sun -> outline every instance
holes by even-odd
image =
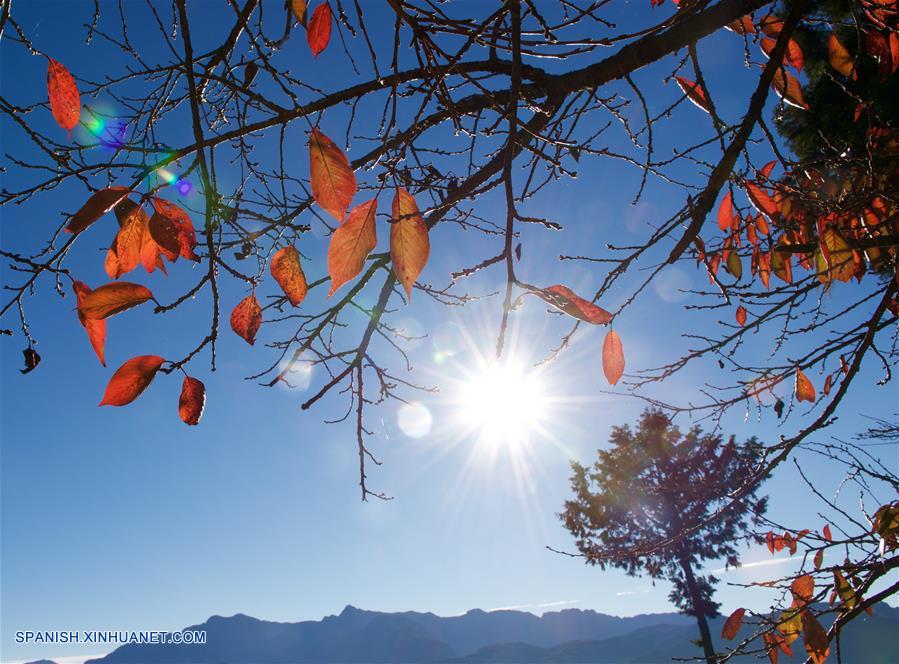
[[[538,372],[532,370],[528,371],[524,365],[512,360],[500,361],[485,364],[462,381],[459,387],[459,417],[464,428],[478,435],[480,440],[494,444],[518,445],[526,441],[541,429],[541,420],[546,416],[548,399]]]

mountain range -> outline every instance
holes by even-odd
[[[633,663],[669,663],[674,658],[689,658],[702,654],[695,642],[698,632],[693,618],[677,613],[648,614],[622,618],[586,610],[570,609],[537,615],[513,610],[486,611],[475,609],[459,616],[445,617],[419,612],[384,613],[347,606],[340,614],[315,621],[288,623],[265,621],[241,614],[229,617],[213,616],[205,622],[185,629],[206,631],[205,645],[126,644],[91,663],[121,663],[240,664],[335,663],[510,663],[540,662],[614,664]],[[841,641],[842,663],[851,664],[899,663],[899,610],[883,604],[876,607],[872,616],[862,616],[845,628]],[[793,658],[781,655],[781,662],[805,661],[804,652],[799,641]],[[719,636],[724,617],[711,620],[712,634]],[[751,634],[751,625],[746,624],[737,639]],[[757,655],[732,660],[744,662],[759,660]],[[716,638],[719,650],[726,645]]]

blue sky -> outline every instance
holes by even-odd
[[[73,297],[58,298],[46,279],[26,307],[43,362],[30,376],[19,375],[22,340],[2,340],[2,429],[2,588],[0,592],[0,657],[4,661],[94,653],[85,648],[20,646],[12,641],[17,629],[177,629],[217,614],[244,613],[271,620],[316,619],[350,604],[375,610],[426,610],[447,616],[477,608],[519,607],[536,612],[571,606],[621,615],[670,610],[667,585],[587,567],[545,549],[572,547],[556,516],[568,494],[569,460],[589,461],[613,425],[635,420],[642,406],[636,399],[608,394],[599,361],[604,328],[581,329],[572,348],[540,376],[552,404],[546,430],[521,449],[487,448],[461,424],[457,399],[479,356],[492,352],[501,304],[495,299],[460,310],[437,306],[418,294],[393,320],[430,336],[409,348],[418,380],[441,388],[437,396],[415,396],[432,415],[433,429],[421,438],[407,435],[398,424],[398,402],[370,411],[371,447],[384,466],[369,469],[370,486],[396,497],[392,502],[359,502],[356,449],[351,425],[322,423],[343,413],[345,402],[336,394],[305,413],[298,406],[324,378],[313,370],[307,390],[268,389],[242,379],[264,367],[272,352],[263,345],[278,335],[264,326],[254,349],[223,328],[218,372],[211,374],[205,357],[190,369],[208,385],[207,407],[200,427],[188,428],[176,418],[180,379],[161,375],[137,403],[122,409],[96,407],[111,371],[132,355],[151,353],[180,358],[205,332],[209,307],[204,296],[164,318],[144,307],[109,320],[108,368],[99,367],[73,311]],[[578,180],[557,183],[526,206],[526,214],[551,215],[567,225],[561,235],[526,229],[520,270],[526,281],[538,284],[564,283],[584,294],[593,293],[603,275],[588,265],[555,261],[559,253],[602,253],[606,242],[635,243],[682,202],[678,189],[651,182],[642,204],[631,207],[639,172],[609,160],[581,159]],[[624,341],[629,370],[656,366],[684,347],[680,332],[714,329],[730,312],[686,313],[680,288],[706,284],[706,277],[687,263],[673,268],[615,323]],[[96,79],[122,69],[123,55],[99,39],[85,47],[82,25],[90,20],[90,8],[67,3],[18,3],[16,17],[31,38],[78,75]],[[728,32],[703,40],[699,49],[720,111],[731,120],[740,116],[758,73],[742,66],[742,45]],[[36,249],[84,195],[73,186],[45,194],[27,205],[2,209],[2,247],[22,251]],[[443,285],[450,272],[494,254],[500,240],[438,226],[423,280]],[[531,300],[513,319],[513,352],[524,362],[537,362],[567,329],[567,322]],[[825,435],[849,436],[866,425],[861,415],[895,412],[896,387],[875,388],[879,368],[871,363],[844,402],[840,418]],[[2,40],[2,96],[20,104],[45,98],[46,62]],[[299,31],[281,53],[310,81],[336,90],[357,80],[339,50],[331,48],[314,62]],[[812,498],[791,466],[766,485],[775,519],[818,528]],[[110,216],[80,239],[68,267],[92,287],[104,282],[101,251],[114,233]],[[709,120],[693,106],[681,105],[658,133],[657,154],[706,135]],[[697,365],[659,386],[652,396],[680,401],[698,397],[701,384],[725,382],[711,365]],[[738,408],[723,420],[728,433],[771,440],[804,422],[801,414],[781,430],[769,409],[760,420]],[[167,277],[130,274],[165,300],[196,276],[180,261]],[[674,84],[663,85],[667,65],[639,72],[635,79],[658,107],[680,95]],[[299,243],[310,276],[324,274],[327,238],[318,226]],[[193,5],[200,39],[222,39],[229,12]],[[727,610],[739,604],[762,608],[771,597],[721,585],[717,596]],[[1,134],[4,154],[23,149],[23,136],[4,115]],[[771,578],[775,573],[766,564],[723,575],[724,582]],[[293,141],[298,177],[309,173],[302,127],[296,126]],[[502,283],[499,269],[471,281],[471,292],[489,293]],[[489,194],[478,201],[478,213],[497,220],[504,214],[500,198]],[[840,477],[812,459],[801,460],[828,490]],[[343,109],[326,116],[322,124],[333,137],[342,136]],[[649,1],[620,5],[623,24],[648,9]],[[614,309],[635,282],[632,278],[613,290],[605,308]],[[245,294],[239,283],[224,286],[226,311]],[[46,129],[53,125],[48,109],[37,109],[27,121]],[[838,284],[826,298],[836,308],[853,285]],[[169,127],[172,146],[189,142],[188,127]],[[745,562],[771,562],[768,552],[754,547],[744,555]],[[764,331],[749,346],[754,352],[767,353],[771,340]],[[375,33],[390,22],[376,10],[368,10]],[[313,292],[303,307],[322,306],[324,294]],[[179,198],[186,207],[197,203],[197,191]],[[379,230],[379,250],[386,250],[386,223]],[[26,177],[12,169],[3,178],[16,183]],[[4,265],[4,285],[19,281]],[[434,358],[448,348],[456,352],[449,361]],[[267,280],[259,293],[274,294],[276,286]]]

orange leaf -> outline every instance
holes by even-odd
[[[189,425],[197,425],[202,416],[205,404],[205,385],[199,380],[189,376],[185,376],[179,400],[179,416],[183,422]]]
[[[744,181],[744,188],[751,203],[758,211],[770,217],[777,213],[777,205],[771,197],[763,188],[751,181]]]
[[[786,283],[792,283],[792,273],[791,258],[788,253],[780,251],[773,251],[769,254],[771,258],[770,263],[771,270],[777,277]]]
[[[591,324],[608,324],[613,317],[609,312],[577,295],[567,287],[562,285],[554,285],[536,292],[534,294],[569,315]]]
[[[823,535],[826,541],[830,542],[832,541],[832,537],[831,530],[829,526],[829,524],[826,524],[823,529]]]
[[[803,611],[801,616],[802,622],[802,629],[805,649],[814,664],[823,664],[829,655],[829,645],[827,633],[815,617],[810,611]]]
[[[771,664],[778,664],[778,642],[775,636],[764,632],[763,637],[768,656]]]
[[[828,226],[820,230],[819,237],[819,249],[816,253],[816,265],[817,277],[823,284],[836,279],[843,282],[849,281],[855,272],[855,268],[852,251],[849,245],[839,232]]]
[[[304,23],[307,7],[306,0],[291,0],[291,8],[295,18],[297,22]]]
[[[814,403],[816,399],[816,393],[813,384],[801,370],[802,369],[796,368],[796,383],[795,390],[797,401],[808,401]]]
[[[735,227],[735,218],[733,208],[733,201],[731,192],[729,190],[722,200],[718,210],[717,219],[719,230],[726,231]]]
[[[80,233],[108,212],[131,192],[127,187],[112,187],[95,192],[77,212],[71,216],[68,224],[65,229],[66,232],[75,234]]]
[[[70,132],[79,123],[81,108],[80,97],[76,82],[74,78],[66,67],[52,58],[48,58],[48,72],[47,77],[48,95],[52,114],[59,126]]]
[[[805,574],[793,580],[791,584],[791,591],[795,601],[801,605],[805,605],[811,602],[814,595],[814,579],[810,574]]]
[[[270,261],[270,272],[293,306],[299,306],[305,297],[308,289],[305,275],[301,266],[299,254],[293,246],[286,246],[277,251]]]
[[[828,50],[829,62],[834,69],[846,77],[856,78],[856,74],[854,68],[854,60],[846,48],[839,40],[835,34],[831,33],[828,43]]]
[[[723,626],[721,634],[722,639],[733,640],[741,628],[745,613],[745,608],[738,608],[728,617]]]
[[[625,360],[621,340],[618,334],[610,329],[604,340],[602,352],[602,359],[603,371],[608,381],[611,385],[615,385],[623,374],[625,366]]]
[[[341,286],[354,278],[361,272],[367,256],[376,247],[376,220],[377,198],[357,206],[350,212],[347,220],[334,231],[328,248],[328,271],[332,282],[328,297],[334,294]]]
[[[816,553],[813,560],[815,568],[819,570],[823,561],[823,550],[819,549]]]
[[[787,63],[798,71],[802,70],[804,62],[803,54],[800,46],[793,39],[789,39],[784,59]],[[760,41],[760,46],[765,55],[770,58],[770,54],[776,44],[776,40],[769,38],[762,38]]]
[[[242,300],[233,310],[230,319],[231,329],[251,345],[254,344],[256,334],[262,322],[262,311],[254,293]]]
[[[80,322],[86,330],[90,343],[102,365],[106,366],[104,354],[104,349],[106,333],[106,321],[103,319],[89,319],[85,318],[79,309],[78,316]],[[87,285],[80,281],[74,281],[73,286],[77,300],[77,305],[80,307],[85,297],[92,292]]]
[[[772,86],[779,96],[788,104],[800,109],[807,110],[810,108],[803,98],[802,88],[798,80],[791,74],[780,68],[775,73],[772,82]]]
[[[674,79],[686,96],[697,106],[708,113],[711,113],[711,106],[705,91],[699,84],[682,77],[678,76]]]
[[[420,214],[414,198],[406,189],[398,186],[392,204],[392,220],[390,239],[390,252],[395,274],[405,289],[408,297],[411,298],[412,287],[429,258],[430,248],[428,229]]]
[[[310,149],[311,189],[316,203],[337,219],[342,222],[351,201],[357,190],[356,179],[345,154],[331,139],[317,129],[313,129],[310,135]]]
[[[124,406],[135,400],[150,384],[164,361],[162,357],[151,355],[135,357],[127,361],[115,371],[107,386],[102,400],[99,405]]]
[[[736,309],[735,317],[736,321],[741,327],[745,325],[747,318],[747,312],[745,308],[741,305]]]
[[[140,264],[143,250],[143,242],[148,236],[146,215],[141,208],[135,206],[123,219],[121,227],[117,233],[110,248],[116,259],[113,264],[107,263],[107,274],[115,280],[133,270]]]
[[[315,58],[328,46],[330,38],[332,25],[332,16],[330,7],[328,2],[324,2],[315,9],[310,18],[307,30],[307,40]]]
[[[832,374],[827,374],[823,388],[823,394],[828,397],[832,388]]]
[[[113,282],[99,287],[84,296],[78,308],[80,314],[87,319],[103,319],[139,305],[153,298],[151,291],[142,285],[126,282]]]

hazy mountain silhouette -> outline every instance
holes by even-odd
[[[620,618],[591,611],[569,610],[547,613],[539,617],[526,612],[506,610],[487,612],[475,609],[461,616],[445,617],[420,612],[387,613],[361,610],[348,605],[339,616],[329,616],[320,621],[281,623],[260,620],[241,614],[230,617],[214,616],[202,624],[185,629],[206,631],[206,645],[124,645],[95,662],[116,663],[268,664],[273,663],[366,663],[485,662],[504,663],[571,662],[604,664],[670,662],[673,657],[693,657],[701,652],[691,641],[698,637],[692,618],[679,614],[652,614]],[[872,617],[859,618],[847,628],[842,641],[843,662],[855,664],[899,662],[899,610],[879,605]],[[798,641],[794,658],[781,657],[783,661],[804,661],[801,645]],[[718,635],[724,618],[712,621],[712,631]]]

